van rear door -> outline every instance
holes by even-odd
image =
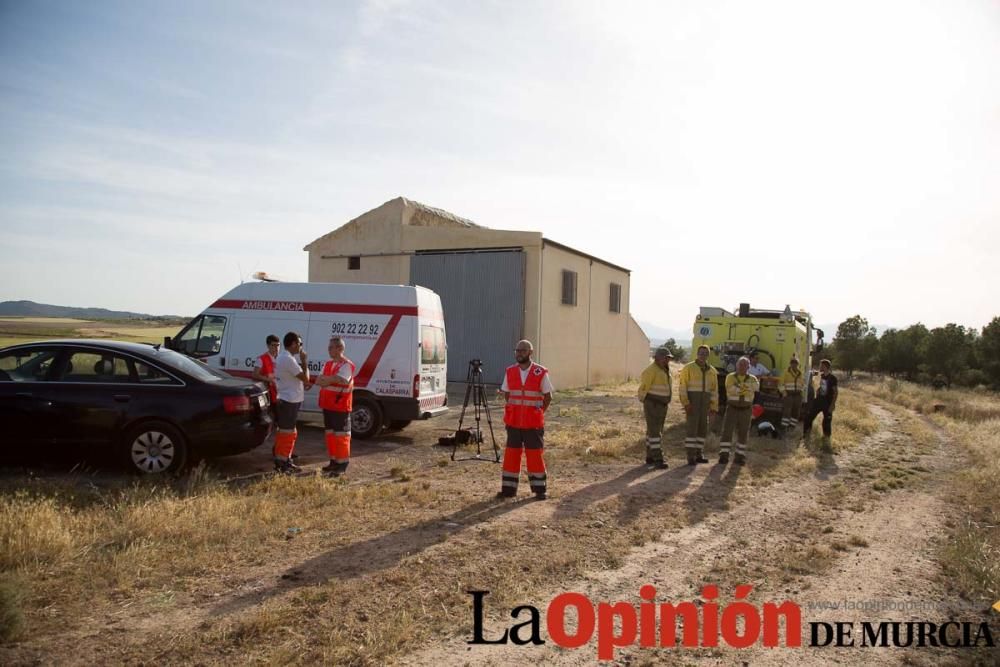
[[[446,410],[447,398],[447,339],[443,313],[438,295],[430,290],[418,288],[418,316],[417,320],[419,348],[418,369],[420,377],[418,398],[421,412],[435,414]]]

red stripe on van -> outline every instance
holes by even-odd
[[[233,300],[219,299],[209,307],[218,308],[227,308],[241,310],[252,310],[286,312],[321,312],[344,313],[373,314],[386,314],[394,316],[412,315],[416,316],[419,309],[415,306],[401,306],[354,304],[315,303],[290,301],[248,300]]]
[[[357,375],[355,378],[355,387],[366,387],[386,348],[402,316],[398,314],[392,316],[379,337]]]

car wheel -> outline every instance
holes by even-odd
[[[383,417],[381,408],[374,399],[367,397],[362,397],[354,400],[352,414],[352,436],[361,439],[369,439],[377,435],[383,424]]]
[[[389,423],[389,428],[397,430],[402,430],[411,423],[411,420],[391,420]]]
[[[125,439],[125,461],[130,470],[139,473],[150,475],[173,473],[178,471],[185,465],[187,457],[187,446],[181,433],[168,423],[152,421],[143,423],[128,432]]]

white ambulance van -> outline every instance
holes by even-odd
[[[447,347],[444,318],[438,294],[424,287],[363,284],[261,282],[242,284],[225,294],[184,327],[175,337],[165,339],[165,346],[235,376],[250,377],[266,347],[266,337],[272,333],[282,339],[289,330],[299,333],[304,342],[311,374],[318,375],[329,356],[326,346],[333,335],[345,339],[346,355],[356,364],[352,422],[354,437],[371,438],[385,426],[402,429],[414,419],[424,419],[446,412]],[[303,411],[318,411],[318,386],[307,392]]]

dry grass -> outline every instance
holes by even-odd
[[[17,639],[21,632],[24,624],[24,616],[21,608],[22,586],[14,577],[8,575],[0,578],[0,642],[8,642]]]
[[[851,390],[840,391],[834,416],[834,434],[832,438],[832,444],[834,451],[841,451],[849,449],[866,437],[871,435],[878,431],[880,427],[879,421],[868,407],[868,401],[863,395]],[[821,416],[814,421],[813,428],[813,434],[821,430]]]
[[[976,422],[1000,418],[1000,397],[995,393],[983,390],[963,389],[935,389],[921,385],[893,379],[862,384],[865,390],[884,400],[909,408],[921,414],[930,414],[939,413],[960,421]]]
[[[890,380],[863,384],[864,390],[876,396],[924,414],[932,415],[935,423],[966,452],[972,464],[957,473],[950,486],[950,496],[961,518],[951,526],[952,533],[942,550],[942,561],[951,581],[967,598],[991,605],[1000,597],[1000,463],[1000,395],[984,391],[959,389],[937,390],[900,381]],[[927,447],[937,435],[924,425],[908,431],[920,447]],[[921,466],[910,464],[908,469],[917,473],[926,472]]]
[[[776,562],[781,572],[786,574],[803,575],[811,575],[824,572],[833,564],[837,556],[831,549],[821,545],[809,545],[787,549],[776,555]]]
[[[208,486],[188,496],[169,486],[141,484],[106,492],[99,496],[21,491],[0,498],[0,569],[15,573],[28,585],[23,605],[31,611],[55,604],[70,613],[123,597],[141,598],[152,591],[186,591],[195,579],[216,579],[231,569],[266,562],[268,554],[295,535],[298,540],[327,527],[331,519],[362,532],[383,527],[387,519],[356,508],[377,507],[388,511],[425,506],[435,495],[423,489],[394,485],[348,488],[333,481],[318,477],[302,479],[274,478],[235,492],[223,486]],[[45,626],[45,617],[34,617],[33,624]]]
[[[944,561],[958,588],[971,599],[979,600],[992,606],[1000,597],[1000,503],[1000,418],[970,423],[955,422],[947,431],[967,450],[973,465],[959,473],[953,488],[953,500],[960,510],[960,521],[952,538],[944,548]]]

